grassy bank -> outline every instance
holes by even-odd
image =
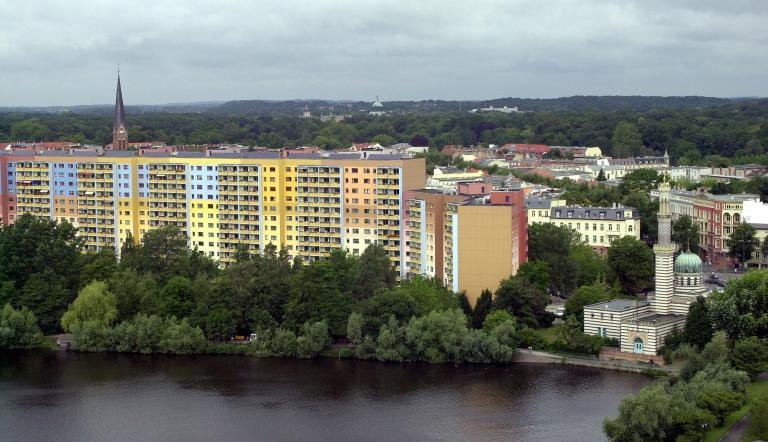
[[[749,412],[756,402],[758,398],[768,394],[768,380],[756,380],[749,385],[747,391],[747,400],[746,404],[726,417],[722,426],[710,429],[706,434],[704,440],[706,442],[716,442],[725,435],[730,428],[742,419]]]

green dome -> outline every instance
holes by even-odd
[[[702,262],[701,258],[697,255],[693,253],[689,252],[684,252],[679,255],[675,260],[674,265],[674,273],[702,273]]]

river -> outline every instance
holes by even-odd
[[[650,381],[638,374],[559,365],[514,364],[508,366],[395,364],[348,360],[291,360],[230,356],[153,356],[110,354],[86,354],[54,351],[0,352],[0,441],[23,441],[220,441],[251,440],[274,441],[363,441],[488,440],[521,441],[605,440],[600,427],[604,416],[615,414],[621,398],[640,389]]]

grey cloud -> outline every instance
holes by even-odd
[[[0,105],[30,105],[108,103],[113,92],[115,64],[121,63],[127,104],[226,99],[277,99],[300,98],[369,99],[380,94],[385,100],[439,98],[466,99],[508,96],[547,97],[581,94],[707,95],[720,96],[768,95],[768,28],[768,9],[763,1],[563,0],[392,1],[200,0],[109,2],[98,0],[69,2],[0,0],[0,15],[6,18],[0,32]]]

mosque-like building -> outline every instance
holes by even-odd
[[[686,251],[673,258],[677,247],[671,242],[672,229],[670,209],[670,184],[666,174],[659,186],[658,242],[653,248],[655,256],[655,293],[643,301],[624,299],[617,299],[590,305],[584,307],[584,333],[618,339],[620,346],[620,352],[628,356],[633,355],[632,359],[645,359],[659,362],[656,351],[664,345],[664,338],[675,328],[682,330],[684,326],[690,305],[699,297],[706,294],[702,273],[702,261],[697,254]]]

